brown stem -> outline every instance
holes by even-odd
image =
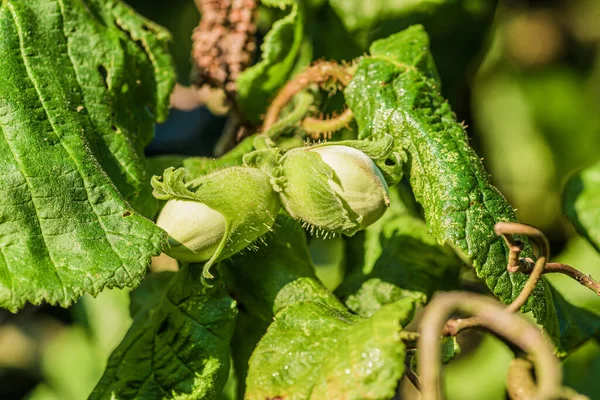
[[[330,79],[335,79],[344,86],[348,86],[353,76],[348,72],[346,68],[334,62],[329,62],[321,61],[309,67],[297,75],[280,90],[268,109],[264,118],[263,131],[267,130],[278,120],[280,112],[286,104],[288,104],[293,96],[313,84],[318,84],[323,83]]]
[[[531,400],[535,399],[536,391],[536,385],[534,381],[532,373],[534,367],[531,361],[523,358],[516,358],[511,361],[509,366],[507,378],[507,391],[511,400]]]
[[[418,344],[419,360],[419,373],[421,380],[421,391],[423,400],[436,400],[442,398],[439,385],[440,377],[440,332],[447,318],[455,311],[459,311],[474,315],[478,318],[482,326],[491,332],[513,343],[533,356],[538,379],[537,399],[551,399],[559,392],[562,379],[562,373],[558,361],[554,356],[551,348],[537,328],[519,315],[506,312],[505,308],[499,303],[485,296],[463,292],[444,292],[436,295],[425,310],[421,324],[421,337]]]
[[[568,276],[594,292],[596,294],[600,296],[600,282],[595,281],[589,274],[586,274],[569,265],[556,262],[551,262],[546,264],[543,273],[559,273]],[[534,263],[530,260],[526,258],[523,263],[524,265],[518,270],[527,274],[531,273],[532,269],[531,265]]]
[[[545,265],[549,258],[549,244],[547,239],[541,231],[534,227],[524,224],[509,222],[500,222],[495,225],[494,229],[496,234],[506,236],[518,234],[527,236],[534,240],[538,245],[541,253],[537,260],[528,280],[517,298],[505,309],[510,312],[516,312],[524,305],[534,289],[544,270]],[[511,253],[514,251],[511,247]]]
[[[541,253],[530,272],[530,276],[519,295],[511,304],[506,307],[507,312],[512,313],[517,311],[524,305],[536,286],[545,268],[546,263],[549,257],[549,244],[547,239],[543,233],[537,229],[531,226],[523,224],[510,222],[499,222],[494,226],[495,234],[503,236],[509,248],[509,255],[507,269],[513,273],[523,268],[524,262],[518,258],[523,248],[521,243],[515,240],[512,236],[518,234],[527,236],[534,240],[538,244]],[[449,336],[455,336],[463,330],[479,327],[481,326],[481,321],[476,317],[448,320],[443,329],[443,334]]]
[[[507,381],[507,391],[508,395],[511,400],[536,400],[536,385],[533,374],[534,365],[531,360],[519,357],[512,360],[509,366]],[[581,395],[574,390],[568,387],[561,387],[558,397],[567,400],[590,400],[587,396]]]

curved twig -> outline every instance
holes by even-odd
[[[545,267],[543,273],[559,273],[570,277],[600,296],[600,283],[592,278],[591,275],[584,273],[569,265],[557,262],[548,262]],[[525,259],[518,271],[528,274],[533,270],[533,261],[529,259]]]
[[[278,138],[285,130],[290,128],[297,124],[304,116],[313,102],[313,96],[306,92],[300,92],[296,98],[296,103],[293,110],[283,118],[276,122],[267,129],[263,130],[262,134],[267,136],[274,140]]]
[[[554,262],[546,262],[545,266],[541,271],[536,269],[536,264],[530,258],[520,259],[519,256],[523,248],[521,243],[512,238],[511,234],[522,234],[533,238],[537,242],[544,257],[548,260],[549,254],[549,247],[548,242],[545,236],[542,232],[535,228],[527,225],[514,223],[497,223],[495,229],[497,234],[502,234],[510,250],[508,269],[511,272],[519,271],[526,274],[551,273],[560,273],[569,276],[598,295],[600,295],[600,283],[596,281],[589,275],[585,274],[571,266],[566,264]],[[534,279],[540,279],[537,275]],[[532,281],[532,278],[528,283]]]
[[[551,348],[539,330],[519,315],[507,312],[503,306],[494,300],[482,295],[462,292],[447,292],[436,295],[425,310],[421,325],[421,338],[418,343],[419,361],[419,373],[421,380],[421,391],[423,400],[436,400],[442,398],[439,385],[440,375],[440,332],[447,318],[455,311],[460,311],[474,315],[478,318],[482,326],[491,332],[515,344],[533,356],[538,380],[537,399],[552,399],[561,391],[562,373],[559,362],[554,356]]]
[[[297,75],[282,88],[270,105],[264,118],[263,131],[268,130],[278,119],[280,113],[283,108],[291,99],[296,94],[313,84],[318,84],[323,83],[330,79],[334,79],[341,83],[344,87],[350,83],[352,77],[347,68],[334,62],[329,62],[321,61],[309,67]]]
[[[534,366],[531,360],[519,357],[511,361],[508,371],[507,380],[507,391],[508,395],[511,400],[537,400],[536,385],[533,375]],[[581,395],[574,390],[568,387],[562,387],[560,390],[559,398],[567,400],[590,400],[587,396]]]
[[[510,312],[516,312],[524,305],[536,286],[544,270],[545,265],[549,258],[549,244],[547,239],[541,231],[532,226],[518,223],[508,222],[500,222],[495,225],[494,229],[496,234],[505,236],[519,234],[527,236],[535,241],[538,245],[540,250],[540,254],[530,275],[522,290],[515,300],[505,309]],[[515,250],[510,248],[511,253]]]
[[[495,225],[494,230],[497,235],[502,235],[510,251],[509,255],[507,268],[511,273],[523,269],[524,261],[518,258],[523,248],[522,243],[514,239],[511,235],[524,235],[529,237],[537,243],[540,249],[540,255],[536,261],[534,266],[530,271],[530,276],[520,293],[512,303],[506,307],[506,311],[510,313],[518,311],[524,305],[536,286],[544,270],[549,257],[549,244],[547,239],[543,233],[536,228],[528,225],[510,222],[500,222]],[[449,336],[455,336],[462,331],[466,329],[476,328],[481,326],[481,321],[475,317],[461,319],[451,319],[444,325],[443,334]]]
[[[507,391],[511,400],[530,400],[535,398],[536,386],[532,374],[534,366],[531,361],[523,358],[516,358],[511,361],[509,366],[507,378]]]

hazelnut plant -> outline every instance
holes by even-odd
[[[600,316],[568,303],[543,276],[549,273],[563,273],[600,295],[600,284],[571,266],[549,261],[549,242],[537,228],[517,223],[513,208],[492,184],[462,125],[443,96],[426,29],[416,24],[372,43],[364,56],[344,62],[316,61],[306,52],[308,5],[295,0],[264,0],[261,7],[280,9],[261,45],[257,63],[250,65],[255,39],[256,1],[198,2],[206,13],[194,36],[198,83],[222,90],[231,114],[234,147],[218,158],[178,157],[159,175],[151,177],[143,149],[153,137],[153,123],[166,119],[175,80],[167,31],[140,16],[120,0],[2,0],[0,14],[0,305],[15,313],[27,303],[70,306],[84,293],[96,295],[105,288],[131,288],[132,326],[112,355],[90,399],[219,399],[226,385],[234,388],[234,397],[252,399],[396,399],[400,379],[409,378],[426,400],[443,398],[439,364],[451,362],[461,352],[455,336],[468,329],[481,329],[505,341],[515,354],[507,379],[507,396],[516,399],[583,398],[562,384],[560,361],[587,341],[600,339]],[[564,210],[578,231],[600,250],[600,172],[598,164],[574,177],[565,188]],[[344,281],[332,292],[318,280],[307,248],[310,239],[343,236],[346,248]],[[179,261],[178,272],[147,273],[151,258],[163,252]],[[489,296],[461,291],[461,276],[470,269],[489,290]],[[331,117],[325,117],[332,95],[344,103]],[[417,329],[407,330],[418,308],[425,308]],[[170,102],[178,105],[183,90],[177,88]],[[413,3],[404,12],[423,13]],[[207,100],[191,88],[193,100]]]

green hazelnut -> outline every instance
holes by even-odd
[[[343,145],[326,144],[312,147],[294,149],[286,153],[281,159],[281,174],[284,179],[281,188],[280,196],[284,207],[291,216],[301,220],[318,233],[342,233],[350,236],[357,231],[365,228],[377,220],[385,213],[390,203],[387,184],[382,174],[371,158],[358,149]]]
[[[167,201],[155,223],[169,234],[169,243],[164,252],[174,258],[186,262],[204,262],[209,260],[216,252],[227,230],[227,223],[225,218],[222,214],[203,203],[191,200],[172,199]]]
[[[203,272],[204,278],[212,278],[209,269],[211,265],[253,245],[256,240],[270,231],[280,208],[280,202],[277,194],[272,188],[269,175],[259,169],[245,166],[237,166],[223,169],[187,182],[184,169],[175,170],[172,168],[165,170],[162,177],[153,177],[154,196],[167,201],[157,220],[157,224],[169,233],[169,244],[163,252],[181,261],[188,262],[205,262]]]

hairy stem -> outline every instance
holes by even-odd
[[[274,123],[271,127],[263,131],[263,134],[274,140],[276,139],[284,132],[295,125],[305,116],[314,100],[312,95],[305,92],[301,92],[296,97],[296,102],[293,110],[283,118]]]
[[[331,79],[335,79],[343,85],[346,86],[351,82],[352,76],[345,67],[333,62],[317,62],[317,63],[298,74],[281,89],[269,107],[266,113],[263,126],[263,131],[267,131],[272,126],[276,123],[283,108],[292,98],[296,94],[307,88],[313,84],[321,84]]]
[[[552,399],[561,391],[562,373],[559,362],[554,356],[551,348],[537,328],[519,315],[507,312],[501,304],[485,296],[462,292],[447,292],[436,295],[426,309],[421,324],[421,338],[418,344],[419,358],[419,373],[421,380],[421,391],[423,400],[436,400],[442,398],[439,385],[440,377],[440,332],[447,318],[455,311],[461,311],[476,316],[482,325],[489,331],[516,345],[533,356],[539,384],[537,391],[537,399]]]
[[[350,122],[354,119],[354,116],[351,109],[347,108],[340,115],[325,119],[310,117],[305,118],[302,122],[302,128],[311,135],[312,139],[317,139],[322,135],[330,139],[332,133],[341,129],[349,126]]]

